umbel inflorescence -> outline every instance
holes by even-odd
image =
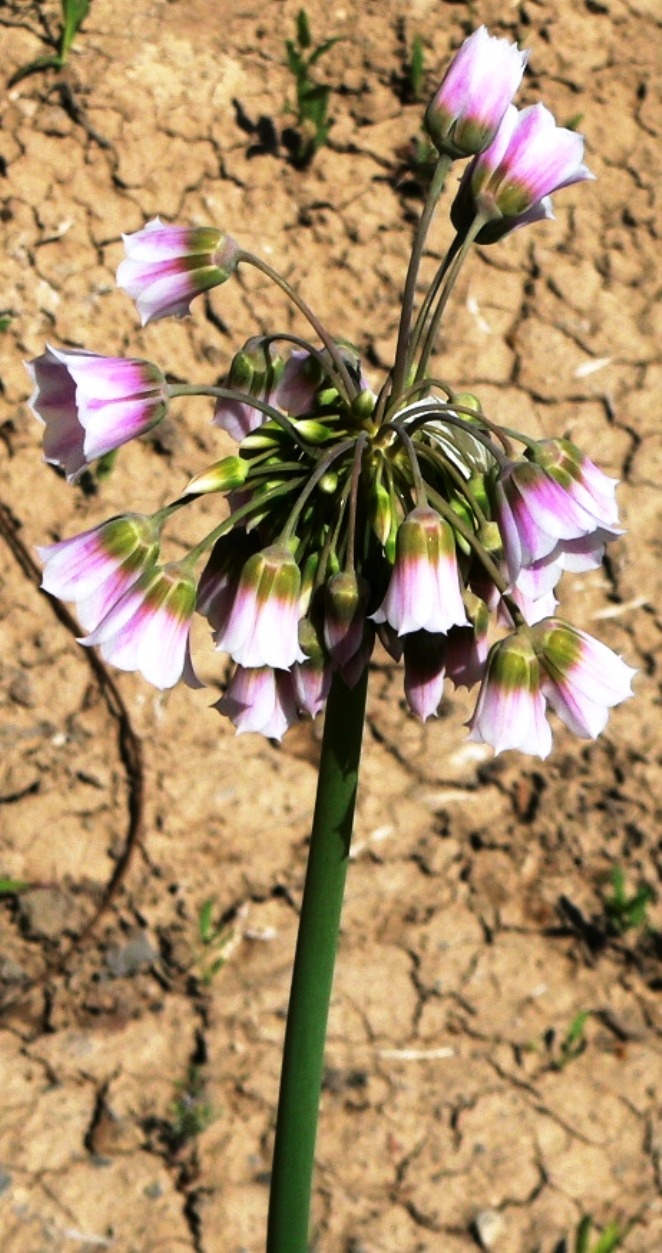
[[[89,644],[120,669],[137,670],[162,690],[181,680],[197,683],[189,652],[189,630],[195,610],[209,621],[216,649],[229,654],[236,666],[217,707],[240,731],[280,738],[296,719],[322,711],[334,670],[352,687],[368,665],[377,635],[394,660],[403,659],[405,691],[412,711],[424,720],[437,712],[446,678],[456,686],[480,685],[470,728],[472,739],[546,756],[552,748],[548,706],[579,736],[594,737],[605,727],[609,708],[629,696],[633,670],[602,644],[556,616],[555,588],[563,571],[582,572],[599,566],[607,543],[620,533],[613,481],[566,438],[536,440],[493,421],[473,394],[460,394],[429,370],[441,319],[460,268],[473,243],[490,245],[524,224],[552,215],[549,193],[592,176],[583,163],[583,139],[558,125],[543,104],[519,110],[511,103],[525,69],[526,55],[481,27],[462,45],[427,110],[424,124],[439,154],[408,270],[394,366],[374,392],[353,344],[331,335],[294,289],[271,267],[216,228],[166,225],[156,218],[126,241],[117,281],[135,300],[144,324],[168,316],[183,317],[195,295],[226,282],[241,265],[257,266],[284,290],[313,329],[314,341],[279,333],[252,337],[234,357],[223,386],[173,385],[153,363],[51,347],[28,366],[35,384],[30,406],[45,426],[44,455],[74,480],[91,462],[160,423],[173,397],[203,393],[216,401],[213,422],[237,440],[237,450],[196,476],[177,500],[151,516],[129,511],[79,536],[39,549],[45,564],[43,587],[75,604]],[[225,496],[217,525],[180,562],[159,563],[161,534],[171,515],[211,492]],[[449,212],[456,234],[442,265],[415,309],[418,272],[427,233],[450,167],[469,159]]]

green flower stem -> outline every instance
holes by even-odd
[[[348,864],[360,759],[368,675],[368,668],[352,691],[338,674],[334,675],[328,701],[308,862],[293,973],[284,1048],[272,1176],[266,1253],[307,1253],[312,1177],[328,1015],[346,875]]]
[[[272,267],[260,257],[240,249],[237,255],[237,264],[244,262],[252,265],[278,285],[281,289],[297,307],[312,327],[327,350],[337,377],[338,390],[345,402],[349,404],[358,391],[350,376],[338,346],[308,305],[293,287]]]
[[[419,222],[409,263],[402,303],[391,396],[396,404],[406,384],[406,370],[412,314],[415,300],[417,277],[423,255],[426,238],[445,182],[446,176],[453,162],[453,158],[442,154],[437,161],[421,218]]]

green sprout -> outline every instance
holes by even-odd
[[[564,1037],[559,1044],[558,1051],[551,1064],[553,1069],[559,1071],[565,1068],[568,1063],[577,1058],[586,1050],[587,1043],[584,1033],[585,1025],[589,1016],[589,1011],[580,1011],[571,1022]]]
[[[12,318],[10,314],[2,314],[0,317],[0,333],[4,333],[8,329],[11,324]]]
[[[591,1216],[584,1216],[578,1225],[576,1233],[574,1253],[609,1253],[618,1248],[624,1238],[625,1232],[621,1229],[620,1224],[614,1221],[608,1224],[595,1243],[590,1244],[592,1221]]]
[[[287,106],[289,111],[295,114],[297,127],[296,140],[291,159],[297,168],[305,168],[319,149],[326,143],[332,124],[328,119],[328,113],[331,85],[316,82],[310,71],[330,49],[338,42],[340,37],[332,37],[314,48],[309,19],[302,8],[297,15],[296,28],[296,40],[286,40],[287,65],[295,80],[296,96],[296,107]]]
[[[170,1129],[173,1142],[180,1146],[193,1140],[209,1127],[215,1119],[215,1113],[212,1105],[205,1097],[205,1083],[201,1067],[191,1064],[188,1069],[186,1078],[175,1085],[177,1094],[170,1106]]]
[[[210,987],[215,976],[223,967],[227,958],[227,950],[234,938],[233,932],[226,927],[213,923],[214,897],[205,900],[199,911],[197,924],[199,945],[196,962],[202,984],[206,987]]]
[[[67,62],[69,54],[79,30],[90,10],[91,0],[62,0],[62,19],[56,52],[39,57],[20,68],[12,75],[8,85],[12,87],[30,75],[51,68],[62,69]]]
[[[413,37],[410,60],[406,68],[406,75],[408,92],[412,101],[418,102],[422,99],[425,80],[424,53],[424,44],[421,36],[417,34]]]
[[[26,891],[31,887],[31,883],[20,880],[4,877],[0,879],[0,896],[17,895]]]
[[[630,896],[627,891],[624,872],[620,866],[616,865],[612,868],[611,876],[612,894],[603,898],[604,912],[611,930],[620,936],[633,927],[638,928],[646,925],[648,907],[654,895],[651,888],[644,883]]]

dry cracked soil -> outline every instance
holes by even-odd
[[[0,367],[0,874],[28,886],[1,895],[0,1245],[4,1253],[257,1253],[262,1248],[281,1043],[319,752],[319,726],[302,723],[278,745],[232,732],[201,691],[153,692],[138,675],[111,675],[75,643],[76,625],[39,592],[33,545],[74,534],[125,508],[157,509],[196,472],[228,451],[201,401],[180,403],[154,437],[121,451],[111,476],[72,487],[41,460],[40,430],[25,405],[30,388],[22,362],[52,343],[156,359],[177,379],[218,380],[240,343],[261,329],[301,329],[281,296],[255,275],[196,302],[192,318],[138,329],[134,307],[113,282],[122,239],[152,217],[221,225],[298,282],[331,329],[359,345],[374,380],[392,357],[399,293],[421,197],[409,156],[422,108],[408,96],[406,64],[415,35],[423,40],[425,91],[432,90],[450,52],[479,21],[531,48],[523,101],[544,100],[562,122],[581,115],[595,181],[558,195],[555,219],[475,253],[460,282],[436,366],[460,388],[474,387],[494,418],[535,434],[568,434],[616,478],[625,531],[600,569],[563,585],[564,612],[637,666],[636,698],[616,710],[599,742],[579,742],[558,726],[547,763],[465,742],[468,701],[453,695],[424,727],[405,713],[400,672],[381,655],[372,668],[358,817],[330,1024],[314,1204],[313,1248],[320,1253],[559,1253],[583,1215],[622,1225],[626,1253],[662,1253],[662,912],[660,684],[662,373],[658,211],[662,208],[661,14],[658,0],[475,0],[474,4],[389,0],[307,5],[314,37],[342,36],[318,69],[332,86],[330,141],[306,170],[293,167],[286,144],[292,86],[284,61],[284,37],[293,33],[299,1],[95,0],[66,70],[37,73],[1,91],[0,173],[2,360]],[[55,4],[5,0],[0,16],[5,78],[43,52],[59,18]],[[629,894],[651,889],[645,919],[618,932],[606,906],[615,867]],[[227,674],[202,630],[197,644],[203,675],[216,699]],[[449,237],[443,213],[430,238],[429,274]],[[212,898],[214,944],[200,942],[199,911]],[[172,543],[180,554],[195,532],[183,519]]]

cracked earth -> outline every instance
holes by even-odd
[[[9,315],[0,370],[0,872],[30,886],[1,900],[0,1234],[3,1253],[176,1253],[258,1253],[263,1244],[280,1051],[319,749],[318,725],[294,727],[281,746],[234,734],[199,691],[156,694],[134,675],[110,675],[74,642],[75,625],[36,590],[32,546],[76,533],[127,507],[153,511],[226,448],[202,401],[182,402],[156,436],[121,451],[111,477],[72,488],[41,462],[40,431],[29,413],[23,359],[39,355],[45,342],[155,359],[175,377],[216,380],[249,334],[296,325],[278,293],[254,273],[195,303],[192,318],[138,329],[131,302],[113,285],[121,238],[152,216],[222,226],[296,280],[330,328],[356,342],[375,377],[392,360],[398,300],[420,197],[405,160],[422,109],[402,99],[402,60],[416,33],[423,37],[428,91],[470,25],[482,22],[532,49],[522,102],[543,98],[562,123],[581,113],[596,181],[558,195],[557,218],[476,254],[462,276],[435,371],[479,392],[488,415],[535,434],[568,434],[615,477],[626,528],[603,568],[563,586],[563,611],[638,667],[637,698],[615,711],[600,742],[584,745],[557,726],[554,753],[545,764],[464,741],[469,705],[460,693],[425,727],[405,715],[401,673],[382,655],[373,664],[356,832],[331,1017],[318,1153],[313,1248],[325,1253],[522,1253],[557,1253],[585,1214],[624,1226],[626,1253],[662,1253],[662,946],[659,711],[662,332],[659,256],[662,25],[657,0],[444,4],[422,0],[307,5],[315,37],[344,36],[321,65],[333,87],[331,141],[306,172],[294,170],[279,137],[289,123],[282,39],[292,33],[299,0],[227,0],[218,8],[198,0],[95,0],[66,72],[35,75],[2,92],[0,313]],[[6,75],[44,51],[44,22],[56,23],[56,5],[8,0],[0,14]],[[622,868],[629,889],[652,888],[647,925],[615,935],[603,906],[614,865]],[[226,673],[201,629],[197,656],[215,700]],[[196,919],[211,895],[218,950],[202,952]],[[448,240],[443,214],[430,239],[429,274]],[[172,547],[178,556],[194,534],[182,517]],[[225,964],[206,980],[212,955]]]

